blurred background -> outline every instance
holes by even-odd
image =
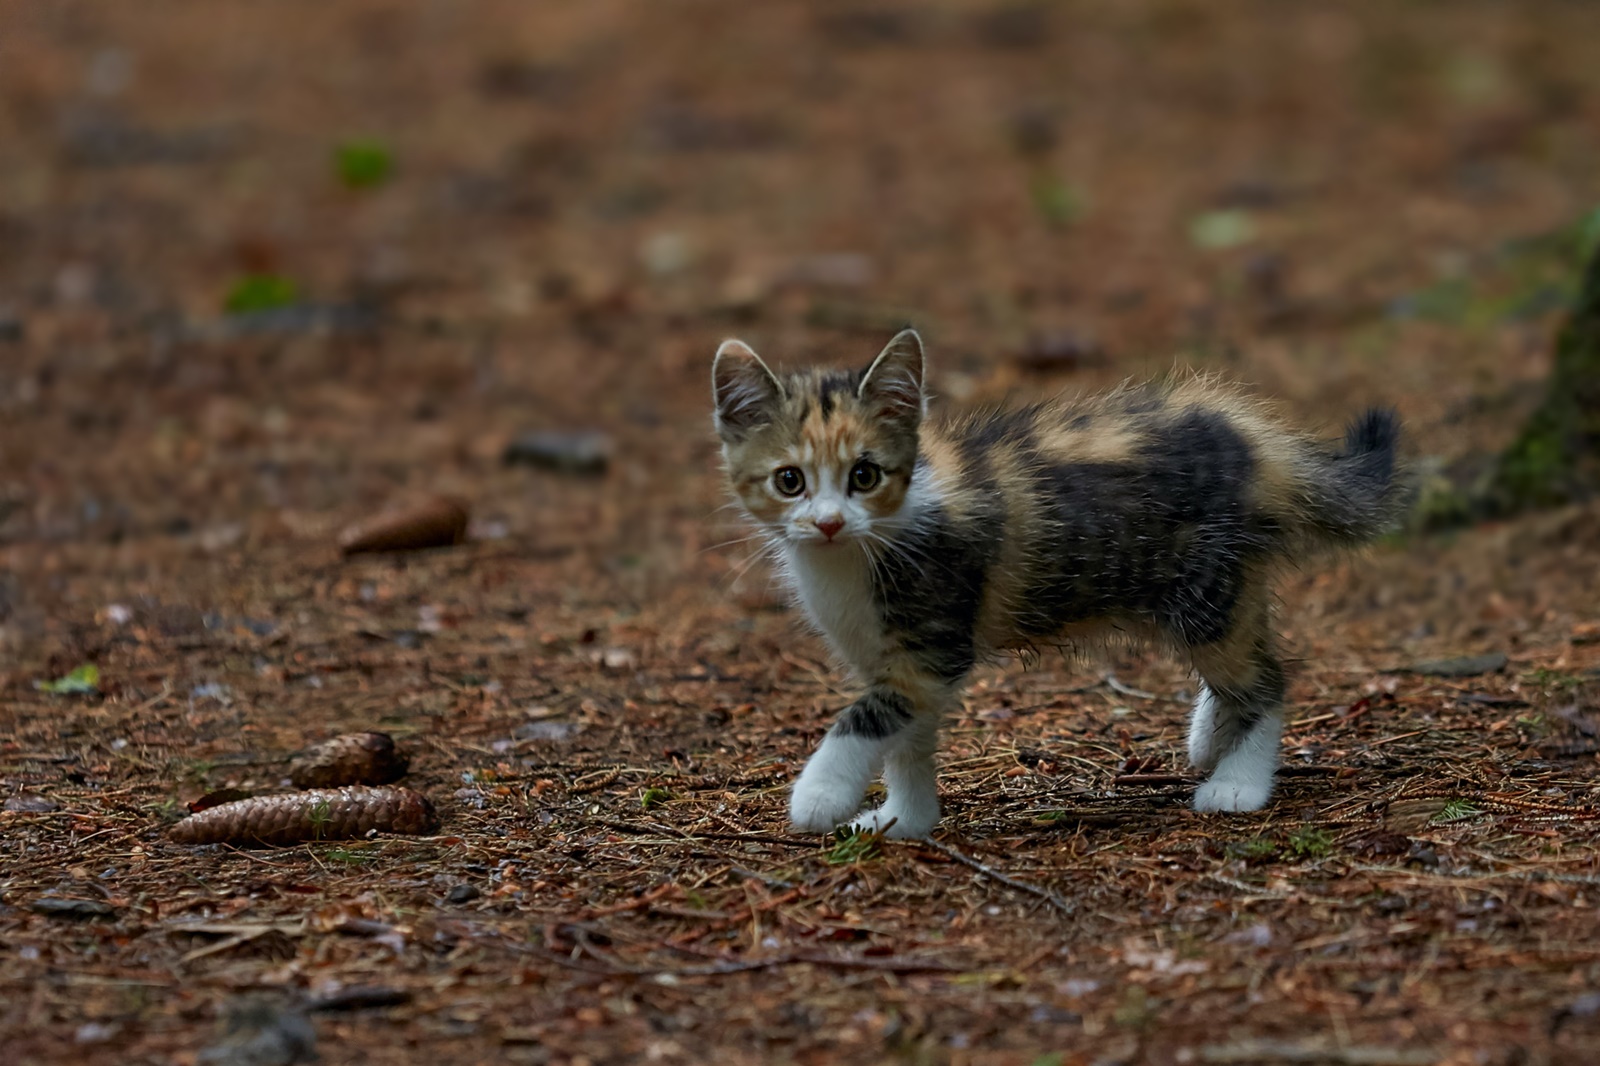
[[[894,327],[913,322],[930,338],[936,389],[956,403],[1107,382],[1181,365],[1223,370],[1327,423],[1369,399],[1400,403],[1421,451],[1448,461],[1504,443],[1547,365],[1549,325],[1572,283],[1572,235],[1600,199],[1600,77],[1588,5],[1554,0],[1519,3],[980,2],[890,3],[403,3],[342,2],[176,6],[68,2],[8,4],[0,61],[0,543],[181,535],[272,539],[419,485],[469,491],[480,517],[527,531],[525,483],[492,470],[507,441],[526,429],[601,429],[616,439],[616,480],[672,510],[713,497],[703,378],[716,340],[738,333],[776,361],[865,361]],[[614,522],[621,495],[562,496],[568,517]],[[661,552],[667,531],[652,518],[628,551]]]
[[[1221,373],[1330,433],[1362,404],[1399,407],[1425,480],[1470,484],[1539,402],[1580,262],[1600,238],[1600,37],[1592,0],[7,0],[0,9],[0,783],[49,795],[7,868],[167,903],[177,885],[269,874],[152,842],[156,826],[204,790],[268,778],[279,754],[340,729],[386,728],[420,753],[413,778],[470,844],[362,853],[332,879],[305,854],[253,914],[345,907],[356,893],[397,902],[361,912],[406,923],[438,906],[450,879],[481,884],[516,942],[587,901],[599,906],[662,879],[616,821],[647,817],[770,845],[727,859],[783,890],[850,871],[773,835],[783,833],[783,785],[846,696],[824,653],[784,609],[725,502],[710,423],[709,364],[717,343],[737,335],[773,362],[865,364],[897,328],[923,330],[942,411],[1199,368]],[[690,1023],[710,995],[638,982],[642,1009],[565,972],[576,1000],[518,990],[526,956],[426,955],[461,991],[431,990],[413,1026],[361,1030],[455,1050],[489,981],[546,1030],[507,1030],[504,1043],[531,1046],[570,1022],[601,1045],[680,1030],[687,1062],[704,1040],[747,1039],[744,1062],[775,1025],[799,1043],[872,1033],[854,983],[874,985],[943,1048],[1039,1039],[1082,1021],[1128,1037],[1211,1026],[1244,986],[1212,999],[1122,1000],[1126,973],[1093,948],[1141,930],[1167,947],[1175,913],[1221,962],[1271,943],[1285,968],[1251,971],[1249,1016],[1298,1035],[1328,1010],[1374,1045],[1446,1038],[1444,1011],[1463,1003],[1502,1026],[1504,1058],[1524,1062],[1550,1007],[1579,988],[1581,890],[1540,883],[1466,916],[1466,889],[1398,872],[1374,931],[1327,934],[1323,902],[1229,932],[1243,853],[1207,851],[1178,794],[1106,792],[1124,774],[1181,768],[1183,667],[1155,655],[1118,653],[1121,693],[1081,683],[1103,666],[983,673],[950,739],[949,824],[1081,894],[1100,939],[1014,978],[1035,958],[1039,915],[983,887],[966,867],[891,856],[842,908],[991,968],[982,996],[951,978],[764,970],[765,1000],[731,992],[719,1019]],[[1280,830],[1445,779],[1477,803],[1550,777],[1593,800],[1584,762],[1548,762],[1522,785],[1529,752],[1556,735],[1550,758],[1590,758],[1593,718],[1576,717],[1580,673],[1597,669],[1600,509],[1593,503],[1455,532],[1399,535],[1361,560],[1287,575],[1288,645],[1302,663],[1290,750],[1309,772],[1284,785]],[[190,1051],[232,978],[212,980],[157,923],[72,940],[23,915],[28,954],[5,953],[25,991],[2,1012],[25,1053],[132,1059]],[[464,506],[469,544],[422,554],[341,558],[340,531],[442,493]],[[1469,864],[1517,850],[1567,856],[1548,828],[1515,837],[1497,822],[1433,833],[1417,862]],[[183,975],[184,992],[131,1004],[44,980],[42,966],[116,965]],[[1097,796],[1124,811],[1110,843],[1040,827],[1039,813]],[[334,957],[378,970],[376,941],[307,939],[308,974]],[[1376,889],[1336,877],[1317,890],[1351,892],[1340,921],[1366,922]],[[719,789],[676,797],[646,783],[706,772]],[[714,905],[740,912],[756,880],[704,886]],[[1370,982],[1346,984],[1330,953],[1377,960]],[[1524,936],[1525,952],[1468,952],[1466,937]],[[749,926],[812,950],[818,925]],[[1438,966],[1477,986],[1447,995],[1419,976]],[[119,850],[90,869],[78,833]],[[1449,1028],[1460,1054],[1482,1046],[1474,1026]],[[630,778],[576,776],[628,758]],[[1407,673],[1419,659],[1475,682]],[[273,958],[229,970],[247,988]]]

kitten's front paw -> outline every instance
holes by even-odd
[[[1202,685],[1193,705],[1188,740],[1188,752],[1191,765],[1203,771],[1211,771],[1216,765],[1219,756],[1215,749],[1215,698],[1209,688]]]
[[[1272,792],[1272,777],[1246,779],[1219,773],[1197,787],[1192,806],[1196,811],[1243,812],[1258,810],[1265,806]]]
[[[908,839],[925,837],[934,829],[940,817],[937,804],[929,810],[913,812],[887,804],[883,807],[865,812],[852,822],[852,828],[865,832],[882,832],[884,836],[893,839]]]
[[[791,798],[790,811],[791,826],[798,832],[829,832],[851,818],[860,809],[860,798],[849,799],[838,794],[815,788],[808,788],[803,780],[795,788]]]

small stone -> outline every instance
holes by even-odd
[[[604,650],[600,656],[601,665],[608,671],[624,671],[633,669],[637,664],[637,660],[634,654],[628,649],[619,647],[612,647]]]
[[[613,449],[610,437],[598,431],[535,431],[520,435],[508,444],[503,454],[503,462],[508,465],[523,464],[576,476],[598,476],[604,474],[608,468]]]
[[[96,1022],[91,1022],[80,1025],[74,1032],[74,1043],[85,1044],[103,1043],[110,1040],[117,1035],[118,1029],[114,1026]]]
[[[1508,656],[1502,652],[1492,652],[1487,654],[1421,662],[1409,667],[1409,672],[1423,676],[1447,678],[1462,678],[1500,671],[1508,664]]]
[[[525,723],[515,729],[513,735],[516,740],[527,741],[565,741],[576,735],[580,730],[579,725],[570,721],[552,720],[544,720]]]
[[[29,907],[33,912],[47,917],[71,920],[106,920],[114,917],[117,912],[116,908],[104,902],[91,900],[55,897],[44,897],[34,901]]]
[[[9,812],[38,813],[47,813],[59,809],[59,804],[47,797],[25,792],[10,797],[5,801],[4,809]]]
[[[475,900],[481,897],[481,890],[471,883],[463,882],[452,887],[447,895],[448,902],[455,904],[464,904]]]

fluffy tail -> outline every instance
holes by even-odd
[[[1356,418],[1347,427],[1342,449],[1334,453],[1320,452],[1313,460],[1304,488],[1305,519],[1323,539],[1344,543],[1363,543],[1388,531],[1400,517],[1405,494],[1397,474],[1396,452],[1400,433],[1399,415],[1391,408],[1371,408]]]

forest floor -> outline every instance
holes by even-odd
[[[139,5],[15,3],[0,41],[0,1039],[11,1063],[290,1062],[315,1047],[323,1061],[1518,1064],[1600,1062],[1600,505],[1440,534],[1402,533],[1355,559],[1309,561],[1282,580],[1281,624],[1296,661],[1279,793],[1260,814],[1196,815],[1182,752],[1190,675],[1140,649],[983,669],[941,748],[945,818],[928,843],[795,836],[784,823],[786,787],[851,689],[750,558],[720,485],[706,395],[711,351],[734,332],[778,362],[865,362],[902,323],[924,330],[941,411],[1193,366],[1239,380],[1329,434],[1364,403],[1397,405],[1418,470],[1470,479],[1533,406],[1600,193],[1600,71],[1584,4],[985,3],[584,3],[202,5],[152,18]],[[176,845],[164,832],[204,792],[278,789],[289,754],[339,732],[388,731],[443,817],[440,832],[270,849]],[[439,491],[468,501],[471,537],[452,549],[342,558],[338,530],[397,503]],[[610,466],[590,476],[502,462],[509,441],[535,430],[603,432]],[[41,688],[92,664],[77,693]]]

